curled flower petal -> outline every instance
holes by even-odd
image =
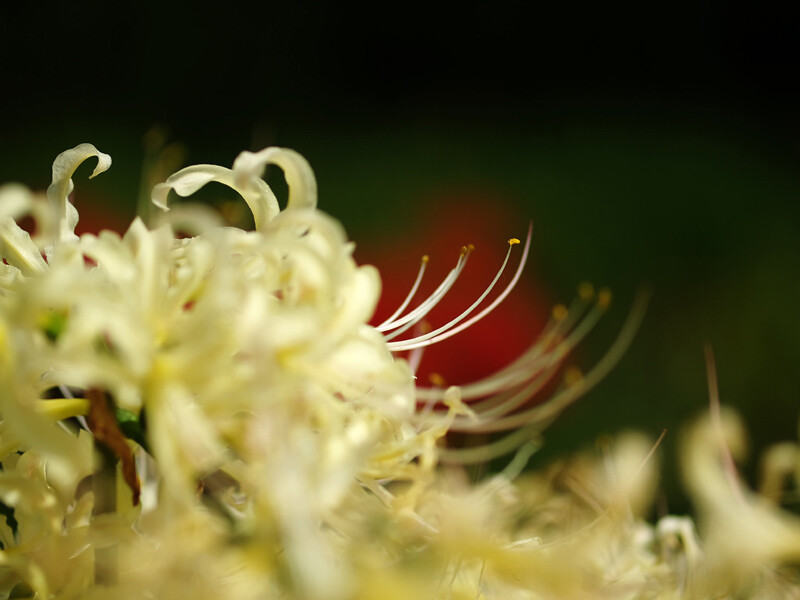
[[[38,248],[31,239],[29,234],[18,226],[11,216],[2,216],[0,220],[0,256],[13,266],[19,269],[25,276],[43,272],[47,266]]]
[[[261,230],[278,214],[279,210],[277,200],[268,185],[260,177],[244,186],[237,182],[233,170],[214,165],[194,165],[180,170],[168,178],[164,183],[158,184],[153,188],[151,199],[156,206],[165,211],[169,210],[167,199],[169,192],[173,190],[182,197],[190,196],[209,183],[214,182],[220,183],[229,187],[241,195],[253,213],[256,230]]]
[[[92,144],[84,143],[77,146],[58,155],[53,164],[52,171],[52,182],[47,190],[47,196],[54,214],[58,230],[51,232],[53,242],[78,239],[74,233],[78,220],[78,212],[69,200],[69,194],[75,189],[71,178],[78,166],[90,157],[97,157],[98,163],[89,178],[92,178],[105,171],[111,166],[111,157],[99,151]]]
[[[246,189],[257,187],[265,167],[269,164],[274,164],[282,169],[289,189],[287,208],[316,208],[317,200],[317,186],[313,171],[307,161],[298,153],[287,148],[271,147],[255,153],[246,151],[241,153],[234,162],[233,168],[236,184]]]

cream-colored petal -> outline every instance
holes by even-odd
[[[86,457],[76,439],[59,428],[45,417],[37,414],[32,405],[24,405],[19,401],[20,391],[12,389],[0,389],[0,408],[5,419],[14,424],[14,434],[19,436],[20,440],[28,446],[33,446],[48,459],[48,476],[60,487],[71,487],[86,468]]]
[[[167,212],[157,213],[150,226],[157,227],[169,224],[174,231],[195,236],[210,230],[226,226],[225,220],[219,213],[210,206],[199,203],[185,203],[172,208]]]
[[[682,447],[682,460],[685,481],[699,510],[706,533],[708,550],[721,562],[721,568],[739,571],[746,566],[755,570],[762,565],[786,561],[794,562],[800,559],[800,517],[785,511],[754,494],[729,470],[734,468],[723,459],[724,453],[729,452],[735,459],[742,455],[746,444],[744,424],[739,414],[724,406],[717,423],[709,418],[701,419],[689,429]]]
[[[374,313],[381,292],[381,280],[378,270],[370,265],[355,269],[346,290],[343,290],[341,301],[342,305],[336,316],[335,326],[347,331],[351,331],[360,325],[369,321]]]
[[[273,164],[282,169],[289,189],[287,208],[315,208],[317,203],[317,186],[315,176],[308,162],[298,153],[290,149],[277,147],[270,147],[255,153],[245,151],[240,154],[234,162],[233,169],[236,184],[246,189],[257,188],[265,167],[269,164]]]
[[[84,143],[62,153],[57,156],[52,167],[52,182],[47,190],[47,196],[55,215],[58,231],[51,232],[52,243],[78,238],[74,233],[75,227],[78,221],[78,212],[68,199],[74,187],[71,177],[80,164],[92,157],[97,157],[98,161],[90,179],[105,171],[111,166],[111,157],[99,151],[92,144]]]
[[[31,239],[29,234],[18,226],[11,216],[1,216],[0,221],[0,254],[9,264],[19,268],[22,273],[27,276],[44,271],[48,266],[42,257],[40,251]]]
[[[241,185],[232,170],[217,165],[194,165],[183,169],[170,176],[165,182],[157,185],[153,188],[151,196],[152,201],[156,206],[165,211],[169,209],[167,202],[169,191],[173,190],[181,197],[189,196],[211,182],[220,183],[234,190],[241,195],[253,213],[256,230],[261,230],[279,211],[278,202],[268,185],[262,180],[247,182],[247,185]]]
[[[34,196],[28,188],[20,184],[11,183],[0,186],[0,217],[5,216],[9,216],[16,220],[32,211],[34,204]]]

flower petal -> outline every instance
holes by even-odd
[[[269,147],[255,153],[245,151],[240,154],[234,162],[233,169],[235,180],[238,186],[245,188],[254,188],[258,186],[265,166],[272,163],[282,169],[289,189],[287,208],[315,208],[317,203],[317,186],[315,177],[309,163],[298,153],[289,149],[277,147]]]
[[[0,256],[13,266],[18,268],[25,276],[43,272],[47,266],[38,249],[31,239],[29,234],[18,226],[11,216],[1,216],[0,221]]]
[[[83,143],[70,150],[63,152],[56,157],[52,167],[52,182],[47,190],[47,197],[56,216],[58,232],[51,232],[52,243],[78,238],[73,234],[78,221],[78,214],[75,208],[69,201],[68,195],[72,192],[74,185],[71,178],[78,166],[90,157],[97,157],[99,162],[90,176],[92,178],[105,171],[111,166],[111,157],[99,151],[91,144]]]
[[[0,186],[0,216],[9,216],[16,220],[29,213],[33,209],[34,201],[34,196],[28,188],[20,184],[11,183]]]
[[[236,180],[234,171],[220,166],[212,165],[194,165],[180,170],[172,175],[163,183],[157,185],[152,189],[151,200],[155,205],[165,211],[169,210],[167,199],[170,190],[174,190],[179,196],[186,197],[196,192],[210,182],[220,183],[234,190],[241,195],[252,211],[254,218],[256,230],[260,230],[279,213],[278,202],[268,185],[261,179],[242,185]]]

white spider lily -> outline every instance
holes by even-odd
[[[686,439],[686,477],[704,515],[699,539],[691,519],[666,516],[654,527],[641,521],[654,493],[653,447],[639,436],[623,436],[600,461],[582,456],[540,474],[522,472],[543,427],[606,374],[627,346],[644,310],[640,299],[608,353],[583,375],[563,364],[609,306],[610,292],[582,285],[572,307],[558,306],[541,334],[521,356],[496,373],[461,386],[419,386],[413,376],[425,348],[449,338],[489,316],[518,283],[530,252],[531,230],[522,244],[514,238],[497,273],[466,309],[437,327],[426,329],[424,320],[464,273],[472,247],[464,247],[454,267],[429,297],[413,304],[429,261],[425,257],[409,294],[394,313],[376,328],[368,325],[380,293],[380,277],[374,267],[356,265],[342,225],[316,209],[317,187],[309,164],[295,152],[277,147],[239,155],[231,169],[205,164],[181,169],[153,190],[153,204],[167,212],[170,191],[187,197],[212,180],[238,191],[254,214],[255,232],[224,227],[210,209],[184,204],[162,215],[162,225],[152,229],[137,218],[124,234],[74,235],[77,213],[69,198],[74,170],[87,158],[99,159],[94,175],[109,167],[110,158],[87,143],[58,156],[46,197],[14,185],[0,187],[0,575],[0,597],[258,599],[321,600],[433,598],[706,598],[711,590],[735,597],[797,597],[800,587],[782,567],[800,556],[800,526],[795,518],[730,487],[730,471],[720,466],[719,431],[732,445],[741,439],[737,422],[719,417],[716,429],[699,424]],[[440,464],[481,462],[517,450],[504,471],[477,484],[467,482],[465,470]],[[795,473],[797,446],[785,444],[771,455],[770,497],[780,496],[781,477]],[[290,195],[283,211],[261,175],[267,163],[284,169]],[[506,435],[489,443],[468,448],[445,447],[448,431]],[[496,291],[518,245],[522,255],[507,283]],[[31,236],[17,222],[30,214],[38,226]],[[540,396],[563,373],[564,383],[543,400]],[[173,224],[191,237],[176,237]]]

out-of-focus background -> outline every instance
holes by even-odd
[[[367,7],[289,3],[130,3],[112,9],[94,2],[7,4],[0,19],[0,181],[17,180],[42,189],[49,183],[49,164],[58,152],[87,140],[114,157],[113,169],[90,183],[80,172],[75,199],[87,228],[120,227],[134,214],[146,148],[159,135],[183,145],[185,162],[230,165],[239,151],[275,144],[295,148],[306,156],[318,174],[321,208],[340,219],[358,245],[357,258],[380,265],[393,299],[412,281],[421,255],[427,253],[438,270],[449,268],[463,243],[476,244],[475,263],[457,299],[465,307],[501,259],[507,237],[524,235],[529,219],[534,222],[533,252],[524,281],[507,310],[483,324],[484,329],[425,358],[453,384],[509,359],[533,337],[554,302],[571,300],[581,280],[612,287],[616,304],[579,351],[574,362],[587,367],[607,349],[642,285],[652,287],[652,301],[638,337],[613,374],[554,425],[534,465],[590,443],[599,435],[633,427],[655,435],[668,428],[662,454],[671,490],[679,427],[707,406],[703,343],[714,345],[722,400],[745,414],[756,449],[797,435],[800,349],[800,84],[800,10],[797,3],[737,10],[722,0],[647,7],[643,4],[503,2],[373,4]],[[269,174],[279,193],[284,185],[278,172]],[[758,464],[752,459],[746,470],[754,478]],[[670,492],[670,501],[681,505],[680,493]],[[226,197],[221,187],[206,197]]]

